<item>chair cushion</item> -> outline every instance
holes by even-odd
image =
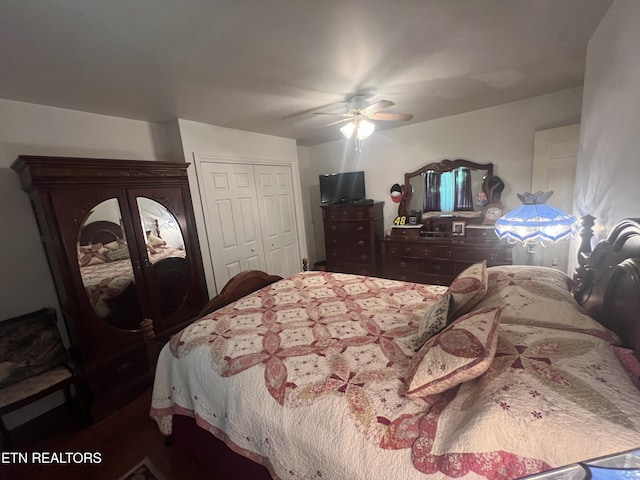
[[[0,388],[2,388],[66,363],[68,356],[56,324],[56,311],[52,309],[42,309],[34,312],[0,322]]]
[[[39,393],[71,377],[72,373],[64,366],[60,366],[23,380],[3,388],[0,397],[0,408],[3,408],[14,403]]]

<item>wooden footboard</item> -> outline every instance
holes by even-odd
[[[256,270],[250,270],[239,273],[228,281],[219,294],[210,300],[199,313],[197,317],[201,317],[210,313],[249,294],[275,282],[283,278],[275,275],[270,275],[262,271]]]

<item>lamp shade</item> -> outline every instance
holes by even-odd
[[[512,243],[520,242],[524,244],[551,244],[570,237],[573,233],[574,226],[577,222],[574,216],[545,203],[553,192],[539,193],[533,194],[527,193],[517,196],[523,201],[523,205],[498,219],[495,224],[495,230],[500,239],[505,239]]]

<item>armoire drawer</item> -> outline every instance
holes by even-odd
[[[150,371],[150,366],[146,346],[143,344],[133,349],[127,351],[103,363],[96,368],[94,374],[97,378],[100,390],[105,391],[116,388],[120,388],[124,385],[138,381],[140,377],[147,375]]]
[[[330,208],[325,210],[325,220],[329,221],[334,220],[342,221],[351,220],[359,220],[370,219],[372,210],[368,205],[349,205],[347,206],[333,206]]]

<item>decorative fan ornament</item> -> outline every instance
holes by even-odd
[[[353,95],[349,100],[346,113],[342,114],[323,112],[315,112],[315,114],[339,116],[344,118],[328,124],[327,126],[338,124],[344,122],[349,122],[340,128],[341,133],[348,139],[355,136],[356,149],[360,151],[360,142],[370,136],[375,131],[375,125],[373,121],[408,121],[413,118],[413,114],[399,113],[381,112],[381,110],[391,107],[396,104],[388,100],[381,100],[370,105],[367,105],[364,95]]]

